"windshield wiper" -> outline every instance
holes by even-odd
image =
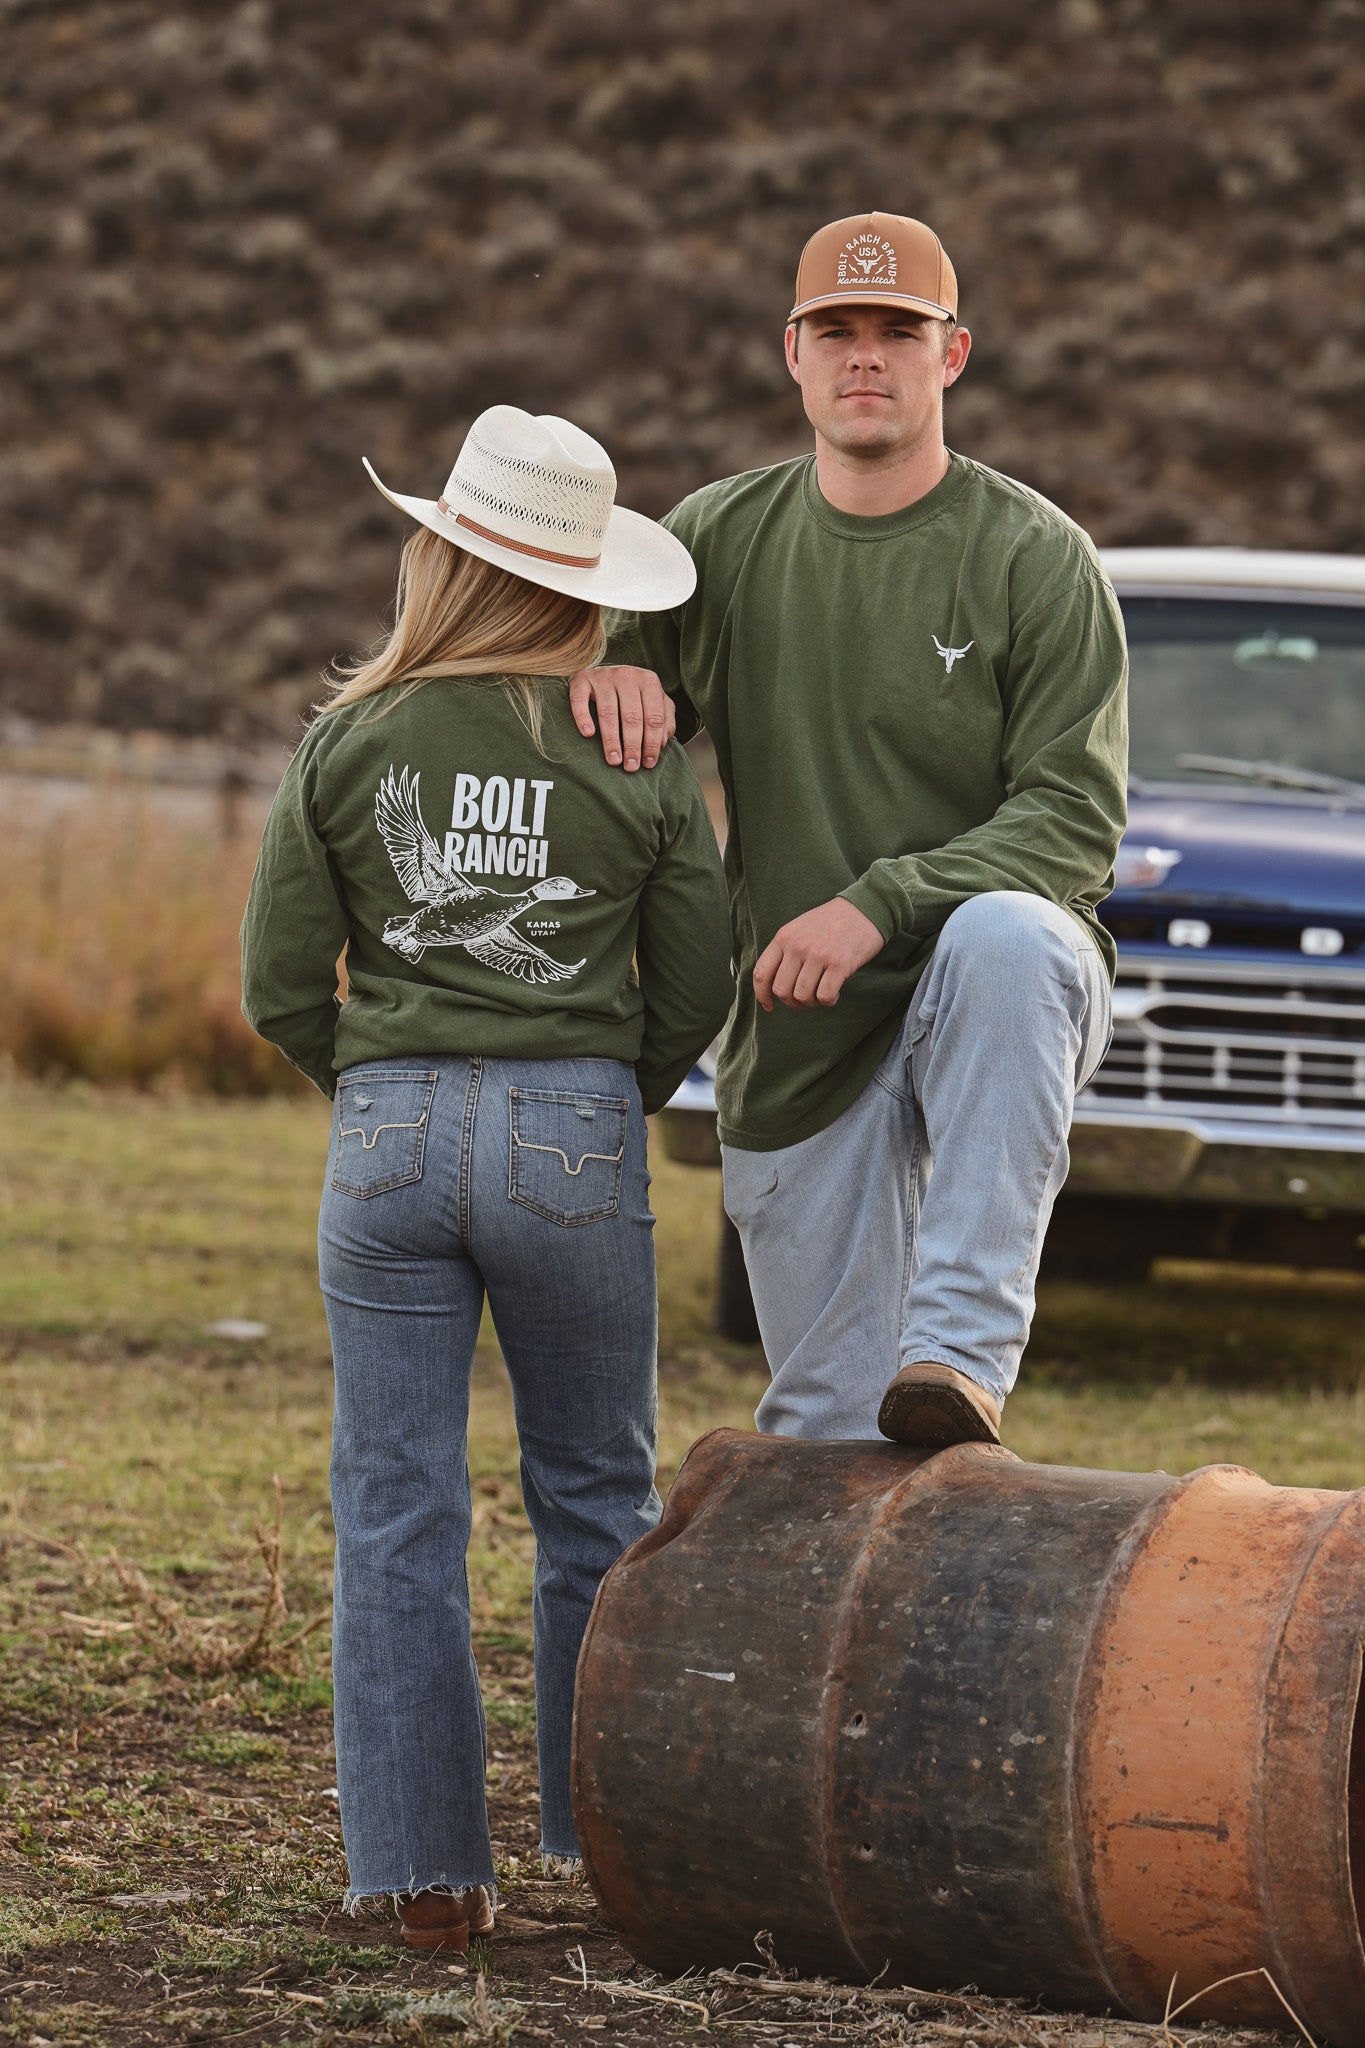
[[[1176,758],[1175,766],[1212,774],[1234,776],[1268,785],[1365,799],[1365,785],[1345,778],[1275,762],[1242,760],[1231,757],[1196,754],[1180,754]]]

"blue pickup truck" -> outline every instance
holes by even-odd
[[[1101,912],[1119,947],[1113,1046],[1076,1105],[1070,1176],[1049,1230],[1044,1270],[1076,1277],[1139,1278],[1162,1255],[1365,1270],[1365,558],[1221,549],[1112,549],[1104,558],[1124,610],[1132,665],[1130,823],[1116,862],[1116,887]],[[662,1117],[668,1153],[700,1164],[718,1159],[710,1075],[705,1065],[694,1071]],[[753,1334],[738,1243],[723,1232],[719,1323],[728,1335]]]

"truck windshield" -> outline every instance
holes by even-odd
[[[1137,782],[1184,783],[1234,790],[1238,784],[1273,783],[1275,765],[1327,778],[1365,784],[1365,607],[1276,601],[1129,597],[1121,599],[1130,647],[1131,770]],[[1187,756],[1208,757],[1209,767],[1195,767]],[[1292,772],[1281,786],[1293,786]]]

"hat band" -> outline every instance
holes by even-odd
[[[438,510],[486,540],[526,556],[555,565],[583,568],[599,567],[601,554],[586,557],[554,552],[536,547],[511,538],[481,525],[462,512],[455,513],[445,498],[437,499]]]
[[[847,287],[836,285],[830,292],[817,294],[794,305],[787,318],[789,323],[811,309],[827,307],[833,308],[842,304],[875,303],[891,300],[925,311],[934,317],[952,321],[956,317],[950,309],[923,295],[898,292],[887,286],[872,285],[861,289],[854,284]]]

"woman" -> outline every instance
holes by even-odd
[[[601,605],[657,610],[685,603],[696,578],[687,552],[660,526],[614,506],[615,473],[601,447],[567,422],[496,406],[476,421],[439,501],[385,495],[420,523],[403,550],[395,627],[379,653],[347,671],[296,754],[271,811],[243,927],[244,1014],[336,1102],[320,1221],[320,1265],[337,1375],[331,1484],[337,1537],[334,1657],[339,1792],[352,1901],[393,1893],[412,1946],[460,1948],[493,1926],[492,1863],[484,1794],[485,1727],[471,1642],[465,1556],[471,1521],[465,1438],[471,1364],[486,1294],[513,1386],[525,1504],[536,1539],[534,1634],[543,1853],[578,1856],[568,1790],[575,1659],[598,1582],[618,1554],[658,1520],[654,1488],[656,1300],[643,1116],[664,1102],[723,1020],[731,995],[727,906],[714,836],[690,764],[672,743],[653,772],[626,776],[575,730],[566,677],[602,656]],[[336,961],[344,949],[348,994],[338,1004]]]

